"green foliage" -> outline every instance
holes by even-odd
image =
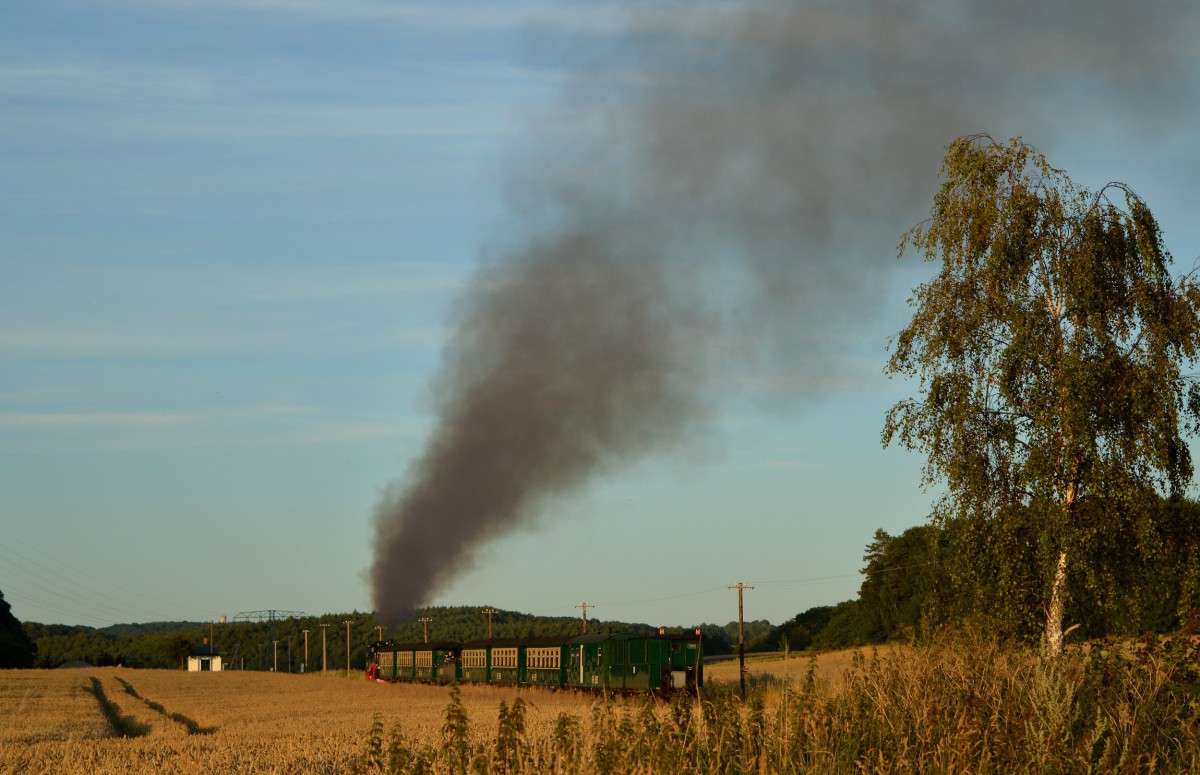
[[[166,645],[165,654],[168,661],[175,665],[180,665],[186,662],[187,658],[191,655],[194,647],[194,641],[186,636],[180,634],[170,638]]]
[[[35,644],[11,611],[11,607],[0,591],[0,668],[21,668],[32,667],[36,664],[37,650]]]
[[[445,722],[442,728],[441,758],[447,766],[449,772],[465,774],[471,761],[472,753],[469,731],[469,721],[465,708],[462,703],[459,686],[453,685],[450,694],[450,702],[447,706]]]
[[[511,708],[501,701],[499,708],[498,729],[494,747],[492,762],[492,772],[515,773],[522,771],[522,763],[528,759],[529,747],[526,738],[526,718],[525,701],[519,697],[513,701]]]
[[[1065,622],[1079,627],[1078,637],[1095,638],[1110,635],[1134,636],[1147,632],[1169,633],[1185,625],[1189,612],[1200,607],[1197,577],[1200,560],[1200,503],[1182,498],[1156,498],[1135,517],[1121,511],[1107,516],[1108,529],[1075,553],[1069,568],[1077,583],[1066,607]],[[1005,519],[988,521],[957,520],[940,532],[943,575],[927,610],[933,623],[944,624],[965,621],[1004,637],[1028,640],[1038,636],[1040,591],[1046,586],[1046,558],[1054,549],[1039,528],[1040,517],[1035,509],[1012,509]]]
[[[871,642],[859,600],[841,602],[833,607],[828,623],[814,636],[811,648],[818,650],[841,649],[864,645]]]
[[[862,627],[867,643],[922,635],[923,625],[933,616],[938,604],[937,595],[944,575],[942,533],[936,526],[928,525],[910,528],[895,538],[882,529],[876,531],[873,542],[867,547],[865,577],[859,591],[859,614],[862,619]]]
[[[784,641],[789,650],[800,651],[813,647],[814,640],[830,622],[836,612],[840,611],[845,612],[847,603],[836,606],[818,606],[808,609],[756,639],[747,649],[753,651],[779,651],[784,649]],[[855,639],[842,645],[834,645],[834,649],[846,646],[859,645],[860,641]],[[708,644],[706,639],[705,646],[707,654]],[[862,629],[856,626],[854,630]]]
[[[1112,532],[1116,514],[1136,525],[1143,520],[1154,492],[1179,494],[1193,473],[1190,453],[1180,434],[1186,418],[1189,431],[1200,421],[1200,390],[1186,381],[1180,364],[1194,362],[1200,349],[1200,288],[1190,276],[1174,281],[1159,229],[1147,205],[1123,184],[1111,184],[1095,193],[1079,187],[1032,148],[1017,140],[1002,145],[983,136],[952,142],[942,167],[943,182],[929,219],[906,234],[900,248],[941,263],[937,277],[914,290],[914,319],[898,336],[886,372],[920,378],[920,398],[899,402],[888,413],[882,437],[926,454],[924,484],[944,483],[947,493],[935,504],[934,519],[944,525],[963,520],[991,541],[1013,541],[1009,548],[1038,562],[1037,572],[1012,582],[1045,610],[1047,645],[1059,642],[1068,577],[1079,580],[1077,556],[1093,556]],[[993,530],[989,523],[1015,518],[1024,519],[1021,530]],[[1119,193],[1123,207],[1108,198]],[[1077,573],[1067,574],[1068,557]]]
[[[129,624],[97,629],[85,626],[25,624],[25,631],[36,643],[38,650],[38,666],[49,668],[71,661],[81,661],[98,666],[123,665],[137,667],[180,667],[180,662],[171,656],[170,642],[175,638],[186,637],[190,646],[199,645],[208,632],[208,626],[192,622],[158,622],[146,624]]]
[[[704,654],[712,656],[730,654],[734,653],[736,640],[736,629],[732,640],[725,627],[707,623],[699,625],[704,645]]]
[[[743,622],[743,630],[747,644],[760,640],[769,634],[773,628],[768,620],[752,620]],[[737,621],[731,621],[723,627],[726,637],[732,646],[732,650],[736,650],[739,637],[739,626]],[[706,642],[706,653],[716,653],[708,650]]]

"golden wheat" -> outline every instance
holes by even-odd
[[[377,714],[389,725],[402,724],[407,736],[428,745],[439,741],[449,695],[446,687],[382,684],[355,678],[251,672],[200,673],[114,668],[55,670],[0,671],[0,773],[95,773],[99,772],[226,773],[345,772],[362,753],[363,738]],[[478,743],[496,735],[498,705],[522,697],[527,704],[529,732],[535,734],[549,731],[558,715],[565,712],[586,718],[597,697],[575,693],[465,685],[461,696],[471,721],[471,736]],[[92,689],[94,677],[103,688],[103,696],[124,723],[125,730],[112,727]],[[141,736],[121,737],[130,731]]]

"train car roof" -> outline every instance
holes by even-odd
[[[659,633],[655,632],[650,634],[628,633],[624,633],[612,636],[615,638],[624,639],[644,638],[660,640],[698,641],[702,639],[701,636],[693,632],[677,633]]]
[[[397,643],[390,641],[378,642],[373,646],[377,652],[382,651],[427,651],[436,650],[440,651],[457,650],[463,646],[457,642],[446,641],[411,643]]]
[[[659,640],[696,641],[702,640],[700,636],[693,633],[647,633],[625,632],[623,633],[593,634],[578,636],[569,642],[576,644],[601,642],[607,640],[632,640],[636,639]]]
[[[608,634],[586,634],[573,638],[570,643],[575,644],[594,643],[608,640],[612,636]]]
[[[549,647],[565,645],[572,642],[572,636],[544,636],[538,637],[504,638],[484,639],[469,641],[463,644],[464,648],[524,647]]]

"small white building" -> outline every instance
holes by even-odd
[[[193,649],[192,655],[188,657],[187,668],[189,672],[218,671],[223,671],[222,656],[205,638],[203,644]]]

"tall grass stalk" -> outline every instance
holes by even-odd
[[[500,729],[494,742],[472,742],[453,688],[441,746],[412,746],[397,726],[385,737],[380,722],[374,726],[359,772],[546,773],[666,773],[949,772],[1200,772],[1200,648],[1192,638],[1148,639],[1132,646],[1082,649],[1047,661],[1032,650],[1003,646],[979,635],[957,634],[934,644],[880,653],[858,652],[839,683],[826,684],[814,679],[812,666],[801,681],[755,681],[744,704],[727,685],[710,686],[698,697],[619,703],[608,697],[598,697],[587,720],[563,713],[549,733],[530,740],[524,728],[522,699],[500,706]]]

